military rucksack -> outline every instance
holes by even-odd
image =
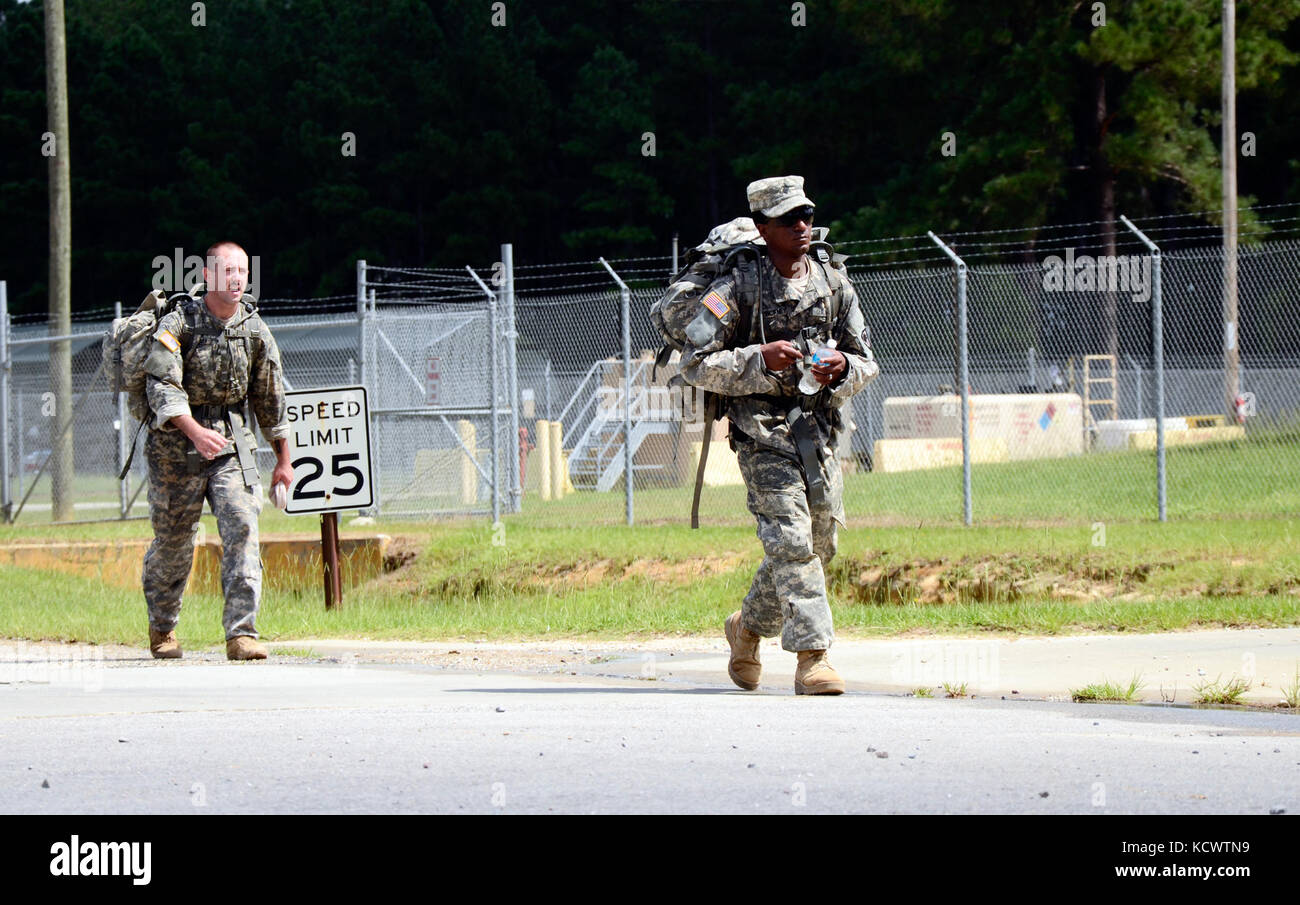
[[[139,434],[153,416],[147,399],[145,363],[152,350],[153,339],[159,322],[170,312],[179,309],[183,312],[181,336],[176,337],[183,356],[191,346],[195,329],[197,306],[201,304],[205,287],[200,283],[190,292],[178,292],[168,295],[158,289],[147,295],[135,312],[128,316],[114,319],[102,343],[102,367],[107,377],[110,393],[126,393],[129,412],[139,423],[130,447],[130,452],[118,480],[123,479],[130,468]],[[256,312],[256,299],[246,294],[241,302],[247,317]]]
[[[113,320],[103,342],[102,351],[103,365],[111,393],[126,393],[130,415],[142,423],[148,419],[150,412],[147,399],[144,365],[151,351],[154,334],[161,319],[188,297],[188,293],[173,293],[170,297],[160,290],[149,293],[132,315]]]
[[[698,314],[707,289],[718,278],[730,273],[736,280],[737,326],[731,344],[732,348],[741,347],[763,339],[760,263],[766,249],[752,218],[740,217],[713,228],[704,242],[686,252],[684,267],[670,279],[668,289],[651,307],[649,315],[652,324],[665,341],[657,354],[652,375],[669,362],[673,352],[681,352],[686,342],[686,328]],[[809,257],[821,263],[832,292],[829,308],[829,321],[833,326],[839,320],[842,310],[843,283],[848,279],[842,272],[845,256],[836,254],[826,239],[827,228],[814,228]],[[729,397],[705,391],[701,401],[704,431],[692,502],[691,528],[699,528],[699,504],[714,422],[725,415]],[[669,381],[675,384],[683,382],[679,373]]]

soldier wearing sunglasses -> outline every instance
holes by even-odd
[[[750,333],[741,337],[738,276],[734,271],[716,278],[702,299],[709,314],[682,349],[682,375],[688,383],[728,397],[730,436],[747,489],[747,506],[755,518],[765,555],[743,604],[723,624],[731,649],[728,674],[741,689],[757,689],[760,675],[759,646],[762,637],[781,636],[783,649],[797,653],[796,694],[842,694],[845,683],[826,658],[834,636],[824,569],[836,552],[838,527],[844,524],[841,469],[834,452],[844,404],[878,374],[859,300],[843,269],[820,244],[812,256],[815,205],[805,194],[802,176],[760,179],[747,187],[750,211],[766,251],[759,259],[757,316],[749,316]],[[822,349],[811,371],[820,388],[814,395],[800,393],[800,368],[808,343],[819,345],[834,337],[838,348]]]

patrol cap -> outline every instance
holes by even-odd
[[[775,218],[803,206],[815,207],[815,203],[804,194],[804,180],[802,176],[786,176],[765,178],[750,183],[747,188],[750,211],[771,218]]]

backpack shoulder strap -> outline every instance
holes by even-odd
[[[818,261],[823,270],[826,280],[832,291],[829,307],[828,316],[833,336],[843,316],[845,313],[843,300],[845,283],[848,279],[847,275],[843,268],[843,262],[847,259],[845,255],[833,254],[828,255],[829,260],[824,260],[818,255]]]
[[[832,290],[829,314],[832,324],[838,320],[843,307],[843,281],[845,277],[837,268],[830,264],[821,263],[828,283]]]
[[[167,313],[174,311],[179,312],[182,326],[181,334],[178,338],[181,344],[182,355],[187,354],[193,343],[193,337],[196,332],[198,312],[195,303],[195,297],[186,292],[177,292],[167,297]]]
[[[761,251],[751,243],[734,248],[723,260],[719,270],[733,272],[736,283],[738,314],[736,341],[738,345],[746,345],[753,341],[755,319],[758,323],[760,335],[764,333],[761,314],[761,280],[760,269]]]

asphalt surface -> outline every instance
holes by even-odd
[[[717,675],[709,681],[646,668],[643,657],[606,660],[555,673],[457,670],[426,664],[371,663],[349,656],[325,659],[281,656],[257,663],[228,664],[215,653],[188,653],[183,661],[154,662],[142,651],[121,648],[106,659],[79,646],[8,645],[0,677],[0,810],[7,813],[794,813],[1300,813],[1300,718],[1286,713],[1151,705],[1085,705],[1015,698],[929,699],[862,690],[831,698],[797,697],[783,684],[743,693]],[[637,665],[636,678],[609,675],[617,662]]]

